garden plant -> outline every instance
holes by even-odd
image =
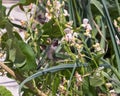
[[[119,95],[120,91],[120,0],[19,0],[19,2],[12,6],[8,12],[6,12],[6,7],[2,5],[2,0],[0,0],[0,57],[5,56],[5,60],[2,62],[0,62],[0,66],[3,73],[6,72],[7,76],[16,80],[20,86],[19,87],[19,93],[22,93],[22,96],[110,96]],[[12,22],[12,18],[10,18],[10,13],[15,7],[19,7],[26,15],[27,21],[20,21],[20,24],[16,24]],[[24,32],[24,37],[21,37],[20,32]]]

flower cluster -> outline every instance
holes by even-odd
[[[59,85],[58,89],[60,93],[65,94],[67,90],[66,85],[68,85],[68,80],[66,80],[65,76],[64,78],[63,76],[62,81]],[[61,94],[57,95],[59,96]]]
[[[93,45],[94,51],[97,52],[104,53],[104,51],[101,47],[99,43],[97,43]]]
[[[76,70],[75,74],[75,78],[76,78],[77,85],[80,85],[83,81],[82,77]]]
[[[69,44],[70,42],[70,45],[75,47],[79,50],[82,46],[82,42],[79,38],[78,40],[78,33],[74,32],[73,31],[71,28],[66,28],[65,30],[64,28],[65,35],[64,40],[68,42]]]
[[[53,1],[53,2],[49,0],[47,1],[46,10],[45,16],[46,20],[45,21],[47,22],[52,18],[54,17],[55,18],[61,17],[59,16],[63,14],[65,16],[69,16],[69,14],[67,10],[63,8],[63,11],[61,11],[61,7],[62,8],[64,4],[64,0],[61,4],[60,1],[56,0]],[[62,13],[61,14],[61,12],[62,12]]]
[[[120,33],[120,17],[118,17],[117,20],[114,20],[114,24],[115,26],[118,30]]]
[[[89,24],[89,20],[86,18],[83,19],[83,24],[81,26],[87,31],[83,34],[86,36],[90,38],[91,38],[91,36],[90,32],[92,29],[91,25]]]

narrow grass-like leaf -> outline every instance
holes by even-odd
[[[68,8],[69,6],[68,10],[70,15],[69,17],[69,21],[71,21],[73,17],[72,14],[71,4],[70,1],[72,0],[68,0]]]
[[[20,84],[19,89],[19,94],[21,92],[21,88],[25,85],[24,84],[33,79],[39,76],[44,75],[48,73],[52,73],[63,70],[67,69],[71,69],[75,67],[89,66],[86,64],[82,65],[84,64],[75,64],[77,65],[73,64],[62,64],[57,66],[56,66],[46,69],[45,69],[34,74],[26,79]]]
[[[73,0],[74,12],[75,13],[76,19],[78,22],[79,25],[81,23],[81,20],[80,20],[81,19],[78,12],[77,4],[76,5],[77,1]],[[77,22],[76,23],[77,23]],[[76,25],[77,25],[77,24]]]
[[[115,34],[116,36],[115,32],[112,22],[110,18],[110,16],[108,10],[106,6],[106,4],[104,0],[102,0],[103,7],[105,15],[105,16],[109,30],[112,42],[114,49],[117,61],[118,70],[120,71],[120,63],[119,65],[120,61],[120,51],[116,41]]]
[[[116,3],[119,15],[120,17],[120,5],[118,1],[119,0],[115,0],[115,4]]]
[[[91,0],[91,4],[93,4],[100,12],[104,17],[104,14],[102,8],[102,4],[97,0]]]

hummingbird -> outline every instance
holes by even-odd
[[[55,52],[56,48],[57,50],[58,44],[58,39],[54,39],[51,44],[52,45],[47,46],[44,53],[45,55],[41,58],[43,59],[39,60],[37,68],[37,70],[40,69],[40,68],[43,64],[46,59],[51,60],[53,60],[54,62],[55,58],[55,54],[54,56]]]

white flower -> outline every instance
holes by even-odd
[[[100,75],[101,74],[97,72],[96,75],[97,76],[99,77]]]
[[[0,62],[4,62],[7,56],[8,55],[4,53],[0,53]]]
[[[83,19],[83,24],[87,25],[89,20],[86,18]]]
[[[56,10],[60,10],[61,5],[59,1],[55,0],[56,1],[53,1],[54,6]]]
[[[107,83],[105,84],[107,88],[108,88],[112,87],[112,83]]]
[[[117,35],[115,36],[117,44],[120,45],[120,41]]]
[[[69,16],[69,14],[67,10],[65,8],[64,10],[64,14],[62,15],[67,16]]]
[[[50,0],[48,0],[47,3],[48,6],[51,6],[51,4]]]
[[[50,12],[50,11],[46,6],[46,12]]]
[[[114,88],[113,90],[108,91],[111,93],[115,93],[115,92]]]
[[[91,36],[90,32],[85,32],[84,35],[90,38],[91,38]]]
[[[92,31],[92,28],[90,24],[89,25],[89,20],[86,18],[83,19],[83,24],[81,26],[85,28],[85,29],[90,31],[91,29]]]
[[[65,28],[67,29],[64,29],[64,31],[66,34],[74,32],[69,28]]]
[[[88,30],[92,30],[92,28],[90,24],[87,24],[86,29]]]
[[[83,80],[82,81],[82,76],[77,72],[76,71],[75,75],[77,82],[82,82]]]
[[[94,48],[96,52],[102,51],[101,52],[103,51],[102,48],[101,48],[99,43],[95,43],[97,44],[93,45]]]
[[[68,41],[72,41],[73,38],[72,33],[69,33],[65,35],[65,40]]]
[[[68,23],[64,25],[68,28],[72,28],[73,21],[68,21],[70,22],[66,22]]]
[[[65,36],[65,40],[68,41],[72,41],[73,37],[73,30],[69,29],[71,28],[66,28],[65,30],[64,28]]]
[[[104,69],[104,66],[100,67],[98,69],[99,71]]]
[[[78,37],[78,33],[74,32],[73,35],[73,37]]]
[[[50,13],[45,13],[45,16],[46,18],[45,22],[47,22],[52,18],[52,14]]]

